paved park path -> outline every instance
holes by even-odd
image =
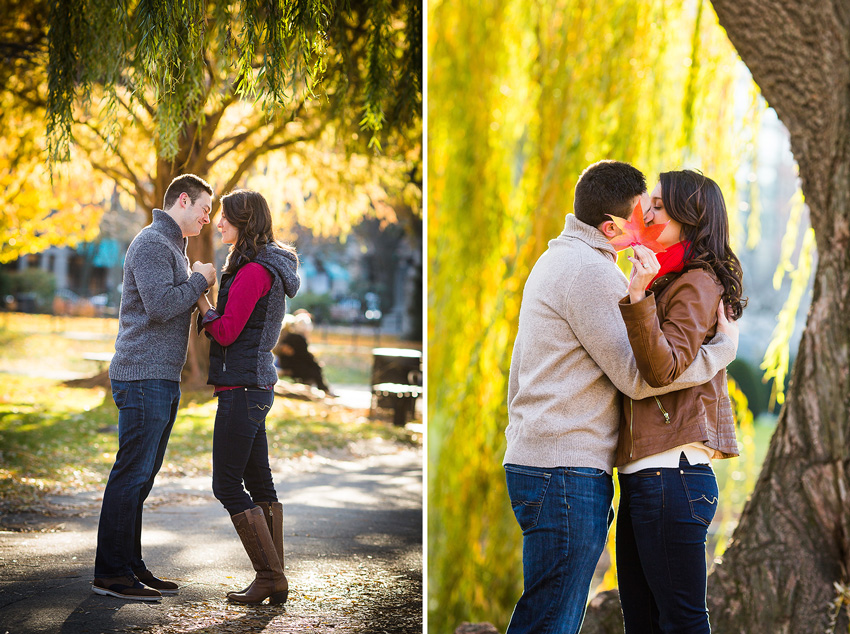
[[[156,603],[130,602],[94,594],[90,591],[101,490],[50,499],[61,511],[57,516],[38,519],[29,532],[0,531],[0,634],[149,632],[155,634],[192,633],[293,632],[403,634],[422,631],[422,450],[375,439],[335,453],[291,460],[273,465],[278,493],[284,505],[286,570],[290,583],[289,601],[283,606],[238,606],[224,600],[227,590],[245,587],[254,575],[226,512],[212,496],[208,477],[158,478],[145,512],[143,548],[146,563],[155,573],[182,583],[179,594]]]

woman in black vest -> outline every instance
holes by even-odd
[[[199,300],[200,322],[210,340],[210,366],[208,383],[214,386],[218,401],[213,440],[213,492],[226,508],[256,572],[255,581],[243,591],[227,593],[228,598],[240,603],[285,602],[288,595],[288,583],[284,573],[282,505],[278,502],[269,465],[265,418],[274,401],[273,387],[278,379],[271,350],[276,344],[285,312],[285,298],[294,296],[300,285],[296,273],[298,261],[293,247],[275,241],[269,207],[261,194],[246,190],[238,190],[222,197],[220,218],[217,223],[223,242],[231,246],[223,271],[216,306],[212,307],[205,295]]]

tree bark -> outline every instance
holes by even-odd
[[[723,558],[710,576],[708,591],[712,630],[721,634],[756,633],[848,632],[848,606],[841,610],[836,623],[830,624],[831,603],[836,597],[835,583],[847,583],[850,578],[850,282],[850,0],[712,0],[719,19],[767,100],[788,129],[817,241],[818,257],[811,307],[793,371],[788,395],[758,481]],[[601,628],[597,624],[615,610],[611,592],[588,613],[589,632],[622,632],[618,626]]]
[[[850,100],[850,1],[803,0],[791,3],[780,0],[713,0],[720,21],[768,101],[788,129],[816,237],[818,254],[811,308],[793,371],[786,404],[782,411],[761,474],[722,560],[710,578],[709,593],[713,624],[718,632],[826,632],[836,582],[847,583],[850,573],[850,318]],[[847,610],[841,612],[836,631],[848,631]]]

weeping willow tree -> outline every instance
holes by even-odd
[[[219,194],[250,183],[252,175],[268,187],[271,174],[280,176],[267,191],[274,201],[293,205],[299,222],[324,234],[339,233],[376,209],[404,208],[404,216],[418,221],[421,184],[421,6],[416,0],[289,2],[281,0],[217,0],[174,2],[163,0],[0,0],[0,8],[15,28],[0,28],[0,49],[8,62],[0,71],[3,92],[17,113],[45,120],[36,143],[11,147],[8,173],[22,194],[37,192],[46,181],[29,179],[16,166],[47,161],[66,170],[72,165],[89,179],[116,183],[127,204],[150,212],[162,202],[165,189],[176,174],[191,172],[208,179]],[[190,260],[213,261],[213,227],[209,224],[189,246]],[[203,381],[206,351],[192,348],[186,368],[191,382]],[[45,229],[54,225],[53,214],[34,213]],[[75,179],[55,179],[48,189],[68,187]],[[0,124],[14,131],[13,118],[4,111]],[[23,243],[6,255],[27,252]],[[15,187],[0,196],[4,206]],[[282,201],[282,189],[292,196]]]
[[[643,170],[651,182],[661,170],[697,166],[719,183],[728,201],[736,200],[735,171],[751,150],[750,131],[741,128],[734,104],[756,104],[754,84],[741,85],[740,62],[708,2],[614,0],[603,4],[580,0],[533,3],[522,0],[429,3],[429,320],[428,324],[429,412],[429,629],[434,632],[449,632],[463,620],[490,620],[503,629],[522,588],[521,538],[507,499],[501,462],[505,448],[507,375],[524,282],[534,262],[563,227],[577,177],[586,165],[606,157],[627,161]],[[744,231],[731,204],[733,241],[739,249]]]
[[[302,108],[319,87],[332,103],[334,115],[348,111],[344,122],[349,128],[354,121],[369,135],[369,145],[380,147],[379,135],[391,114],[390,124],[409,124],[417,115],[421,66],[419,4],[414,2],[284,2],[280,0],[208,1],[171,2],[163,0],[54,0],[49,3],[47,40],[48,66],[47,128],[51,158],[68,160],[76,103],[88,103],[96,89],[102,93],[107,122],[114,123],[113,113],[124,106],[118,89],[129,89],[131,98],[152,100],[158,156],[166,160],[175,160],[181,149],[180,138],[188,124],[203,123],[211,96],[222,102],[247,99],[260,103],[267,119]]]
[[[49,158],[53,166],[87,158],[94,169],[114,181],[146,211],[159,204],[170,177],[182,171],[215,176],[221,189],[230,189],[269,155],[282,150],[305,155],[307,145],[319,143],[323,154],[344,148],[344,160],[335,167],[337,177],[355,171],[348,160],[351,154],[371,147],[387,160],[408,161],[416,157],[421,133],[421,9],[416,1],[290,3],[274,0],[236,2],[222,1],[174,3],[150,0],[92,0],[82,3],[65,0],[1,0],[0,9],[9,19],[0,30],[0,50],[6,63],[1,69],[4,135],[15,136],[19,112],[33,120],[44,117],[40,143],[22,143],[12,158]],[[331,206],[334,213],[343,214],[344,205]]]

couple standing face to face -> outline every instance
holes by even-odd
[[[217,411],[213,444],[213,491],[230,512],[259,578],[244,592],[231,593],[231,600],[254,604],[270,597],[274,603],[286,600],[287,583],[283,570],[281,508],[273,487],[264,432],[265,416],[273,401],[273,386],[277,379],[271,350],[280,332],[287,297],[294,297],[300,284],[294,247],[275,242],[270,210],[261,193],[239,189],[221,197],[222,214],[217,223],[223,242],[231,245],[215,308],[211,308],[205,292],[217,282],[214,264],[197,262],[188,270],[187,238],[199,235],[210,219],[214,189],[197,175],[187,174],[176,177],[166,190],[162,209],[152,210],[152,223],[139,232],[126,252],[116,351],[109,369],[114,401],[119,411],[119,449],[103,496],[92,590],[97,594],[132,600],[155,601],[178,591],[178,584],[156,577],[141,558],[142,510],[162,461],[179,406],[181,373],[186,359],[193,309],[201,307],[201,324],[211,339],[209,384],[216,386],[220,399],[243,405],[222,407]]]

